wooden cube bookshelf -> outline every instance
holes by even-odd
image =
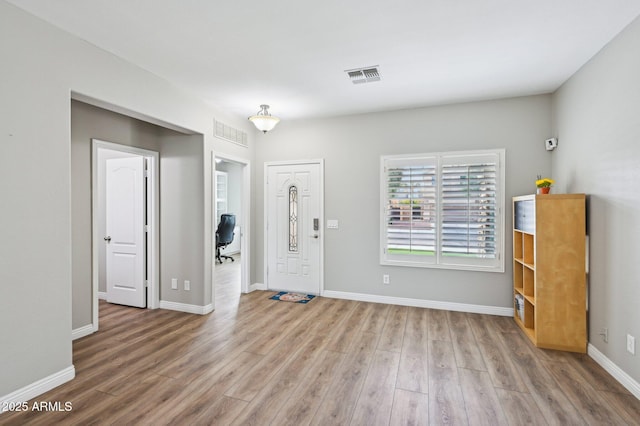
[[[524,297],[524,321],[515,313],[514,320],[537,347],[584,353],[587,345],[586,282],[586,258],[585,253],[586,229],[585,194],[547,194],[513,197],[513,252],[514,295],[519,294]]]

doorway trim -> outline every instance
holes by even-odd
[[[251,228],[251,165],[249,160],[231,155],[220,153],[212,151],[211,158],[211,195],[212,207],[211,228],[214,235],[217,228],[216,221],[218,215],[216,203],[216,180],[215,176],[216,168],[216,159],[222,160],[238,164],[242,167],[242,176],[241,223],[242,223],[240,239],[241,285],[241,293],[248,293],[256,289],[249,286],[250,275],[249,264],[250,266]],[[212,261],[212,301],[215,308],[215,257]],[[212,235],[212,254],[216,254],[215,237]]]
[[[96,139],[92,139],[92,268],[92,323],[94,332],[98,330],[99,318],[98,312],[99,286],[99,244],[104,240],[99,234],[98,222],[99,192],[99,154],[99,150],[109,150],[143,156],[148,160],[147,201],[146,205],[148,221],[148,242],[146,259],[147,275],[147,309],[159,309],[159,214],[159,153],[144,149]]]
[[[269,167],[274,166],[302,165],[307,164],[315,164],[319,165],[320,182],[319,185],[319,200],[320,216],[319,220],[320,224],[319,231],[320,242],[319,265],[319,294],[321,297],[324,293],[324,242],[325,238],[324,225],[324,158],[319,159],[280,161],[264,162],[263,189],[263,201],[264,205],[263,228],[264,236],[263,241],[264,265],[264,269],[263,273],[265,290],[269,288],[268,275],[267,271],[269,259],[268,244],[268,229],[267,225],[268,221],[268,175]]]

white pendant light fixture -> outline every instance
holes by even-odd
[[[280,119],[276,117],[271,115],[268,110],[270,105],[260,105],[261,110],[255,115],[248,118],[256,127],[256,128],[264,133],[273,129],[278,123]]]

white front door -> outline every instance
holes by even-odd
[[[322,203],[321,162],[311,162],[282,165],[267,165],[266,199],[267,209],[267,284],[268,289],[314,294],[320,294],[321,274]]]
[[[107,159],[106,164],[106,233],[105,240],[107,245],[106,254],[106,262],[107,302],[139,307],[146,307],[145,276],[145,196],[144,159],[141,155],[129,158]]]

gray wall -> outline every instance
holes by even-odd
[[[511,228],[511,196],[534,193],[536,174],[550,174],[551,166],[550,154],[545,151],[543,142],[551,133],[551,97],[547,95],[501,100],[293,122],[283,122],[274,132],[267,134],[256,146],[256,163],[262,168],[263,162],[272,161],[325,158],[325,219],[339,219],[340,229],[325,229],[325,289],[330,290],[489,306],[512,307]],[[481,149],[506,148],[506,198],[505,273],[495,273],[384,266],[379,265],[379,163],[381,155]],[[256,170],[255,229],[263,230],[264,191],[263,170]],[[254,274],[263,281],[263,233],[258,230],[255,234]],[[390,274],[391,286],[382,286],[382,274]]]
[[[213,117],[250,133],[249,145],[253,146],[253,132],[245,117],[236,117],[215,109],[157,76],[62,31],[0,0],[0,57],[4,58],[0,83],[0,186],[2,205],[0,211],[0,234],[4,240],[0,248],[0,324],[6,325],[0,329],[0,397],[21,389],[49,376],[65,371],[72,366],[72,274],[71,119],[71,94],[76,93],[157,123],[168,123],[200,134],[199,163],[195,168],[201,172],[193,193],[198,192],[198,202],[191,207],[201,211],[190,214],[205,235],[204,239],[193,243],[199,247],[193,275],[188,271],[181,272],[204,282],[200,300],[211,301],[211,209],[210,160],[212,151],[251,159],[254,151],[213,138]],[[192,156],[193,145],[187,148]]]
[[[553,174],[558,190],[569,192],[583,192],[589,194],[590,273],[589,278],[589,342],[633,378],[636,382],[640,382],[640,267],[638,260],[640,249],[640,57],[640,19],[636,19],[633,23],[560,88],[554,96],[556,131],[560,143],[553,155]],[[626,333],[636,337],[636,356],[626,353]],[[609,342],[604,343],[598,333],[605,326],[609,331]]]
[[[202,255],[205,248],[205,223],[203,197],[204,187],[204,171],[202,135],[163,135],[160,139],[160,242],[160,273],[161,281],[160,296],[161,300],[203,306],[211,302],[210,285],[205,286],[205,260]],[[178,290],[171,290],[171,278],[178,278]],[[189,280],[191,284],[191,291],[184,291],[184,280]]]

